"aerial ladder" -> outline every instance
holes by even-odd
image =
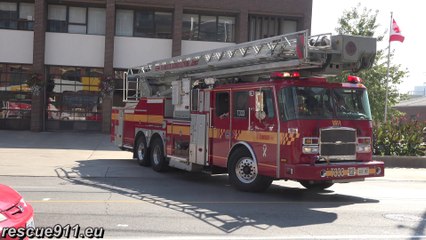
[[[268,38],[250,42],[237,44],[233,46],[216,49],[185,55],[154,61],[143,65],[130,68],[123,75],[123,102],[137,102],[142,97],[163,96],[171,93],[171,82],[185,78],[194,80],[209,78],[224,79],[237,76],[242,77],[249,81],[257,81],[261,75],[275,71],[297,70],[306,75],[335,75],[343,71],[349,70],[354,72],[371,67],[375,58],[376,48],[376,39],[369,37],[342,35],[322,34],[308,37],[308,30]]]

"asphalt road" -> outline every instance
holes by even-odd
[[[129,159],[129,153],[114,150],[104,135],[64,134],[44,133],[40,134],[0,131],[0,183],[9,185],[18,190],[35,209],[35,222],[37,226],[51,227],[57,224],[80,224],[81,228],[92,227],[104,227],[106,238],[217,239],[426,239],[426,169],[386,169],[386,177],[348,184],[336,184],[327,191],[315,192],[304,190],[298,183],[277,181],[264,193],[249,193],[239,192],[230,187],[226,175],[209,176],[201,173],[190,173],[174,170],[164,173],[157,173],[148,168],[138,166],[135,161]]]

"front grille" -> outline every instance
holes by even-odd
[[[320,130],[320,155],[326,157],[335,159],[348,160],[354,160],[356,153],[356,133],[355,129],[349,128],[326,128]]]

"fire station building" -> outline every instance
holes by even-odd
[[[311,28],[312,0],[172,0],[14,0],[0,0],[0,129],[13,129],[39,131],[74,130],[109,132],[111,107],[122,105],[122,74],[128,68],[144,64],[159,59],[192,53],[302,30]]]

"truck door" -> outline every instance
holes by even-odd
[[[230,107],[230,90],[223,90],[223,91],[212,92],[211,111],[211,127],[209,135],[210,139],[210,159],[212,164],[218,166],[227,167],[227,157],[230,147],[231,134]]]
[[[279,169],[279,141],[283,140],[279,138],[279,122],[276,107],[276,100],[273,88],[271,87],[262,87],[264,88],[257,89],[255,94],[256,96],[255,102],[256,107],[252,113],[251,121],[252,120],[253,127],[256,131],[258,137],[256,139],[257,144],[254,145],[254,150],[257,154],[257,157],[259,173],[263,175],[274,176],[278,177]]]
[[[250,127],[250,123],[252,115],[251,112],[253,111],[254,99],[253,95],[254,91],[244,90],[236,90],[232,92],[232,113],[231,117],[232,135],[232,140],[231,144],[232,146],[236,143],[240,141],[249,142],[251,145],[251,139],[250,137],[254,135],[251,131]],[[248,96],[251,95],[251,97]]]

